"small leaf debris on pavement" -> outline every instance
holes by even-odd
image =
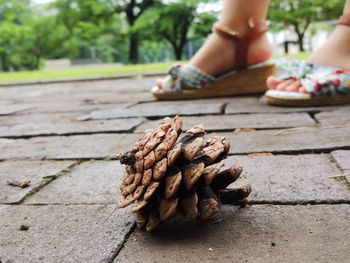
[[[236,129],[235,129],[234,133],[249,132],[256,131],[256,129],[252,128],[238,128]]]
[[[270,152],[252,152],[254,153],[249,153],[248,155],[249,157],[264,156],[272,156],[274,155]]]
[[[27,179],[21,181],[17,180],[11,180],[7,181],[7,183],[8,185],[22,188],[26,188],[26,187],[30,186],[31,181]]]

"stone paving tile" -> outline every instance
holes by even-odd
[[[322,125],[343,125],[341,124],[349,125],[350,127],[350,118],[349,111],[347,110],[336,110],[338,111],[333,111],[323,112],[316,114],[315,117]]]
[[[26,105],[0,105],[0,116],[12,115],[19,112],[23,112],[27,110],[29,110],[33,107]]]
[[[216,133],[219,135],[223,135],[228,136],[231,140],[231,147],[230,152],[235,154],[239,153],[264,152],[279,152],[302,151],[306,151],[330,149],[342,147],[350,147],[350,127],[332,128],[321,128],[310,128],[291,130],[275,130],[257,131],[233,133]]]
[[[338,109],[350,109],[350,107],[342,105],[340,106],[316,107],[309,107],[305,108],[301,107],[283,107],[271,106],[267,104],[264,98],[260,99],[259,97],[234,97],[230,103],[226,107],[225,113],[264,113],[278,113],[295,112],[326,111]]]
[[[111,92],[103,92],[99,91],[89,92],[84,91],[84,93],[73,93],[68,96],[64,94],[59,94],[52,97],[52,95],[47,95],[34,98],[30,98],[24,101],[39,102],[43,102],[47,101],[55,102],[59,101],[64,102],[82,102],[85,104],[110,104],[132,102],[149,101],[153,101],[154,99],[150,92],[137,92],[131,93],[115,91]]]
[[[343,171],[344,171],[345,177],[348,183],[349,188],[350,186],[350,151],[346,151],[338,150],[340,151],[335,151],[331,153],[333,158],[334,158]]]
[[[113,260],[114,256],[121,247],[125,237],[132,227],[132,220],[127,211],[116,209],[116,205],[104,206],[97,206],[93,205],[85,206],[78,205],[68,206],[37,206],[22,205],[18,206],[0,206],[0,257],[3,262],[12,262],[16,263],[29,262],[109,262]],[[29,227],[28,231],[19,231],[21,224]]]
[[[0,183],[1,187],[0,196],[0,203],[15,203],[21,201],[29,192],[34,191],[40,187],[44,184],[49,182],[59,173],[73,165],[75,163],[72,161],[59,161],[61,162],[53,161],[7,161],[3,162],[0,162]],[[11,180],[16,180],[20,181],[25,180],[30,180],[31,182],[29,186],[23,189],[16,187],[8,185],[7,182]]]
[[[0,139],[0,159],[21,158],[42,159],[40,158],[59,159],[77,159],[110,158],[115,157],[118,152],[122,152],[130,150],[135,141],[139,138],[139,134],[96,134],[92,135],[63,136],[43,137],[38,137],[27,139]]]
[[[340,150],[339,151],[335,151],[331,153],[333,157],[343,170],[347,172],[350,172],[350,151]]]
[[[61,176],[42,189],[37,193],[32,196],[25,202],[31,204],[102,204],[107,203],[111,204],[116,203],[119,197],[119,191],[120,177],[122,174],[123,168],[118,161],[93,161],[89,162],[86,162],[76,167],[71,172]]]
[[[109,104],[88,104],[82,101],[78,102],[56,102],[48,103],[46,100],[41,102],[27,102],[23,104],[26,108],[26,110],[21,111],[21,114],[36,114],[43,113],[41,114],[54,113],[60,113],[79,112],[83,111],[88,112],[99,110],[113,109],[118,108],[124,108],[124,104],[115,104],[117,105]],[[130,104],[125,104],[126,107]]]
[[[87,114],[87,112],[71,112],[69,113],[60,113],[38,114],[22,115],[0,116],[0,126],[11,126],[24,124],[29,123],[45,123],[52,122],[50,123],[69,122],[74,122],[78,120],[78,117],[84,114]]]
[[[40,137],[28,139],[0,139],[0,147],[2,150],[0,153],[0,159],[19,158],[55,158],[59,159],[70,158],[106,158],[115,157],[116,153],[129,150],[135,141],[139,136],[139,134],[95,134],[93,135],[63,136],[61,137]],[[326,150],[333,149],[337,147],[349,147],[350,139],[350,127],[329,129],[325,128],[317,128],[298,130],[278,130],[258,131],[234,133],[217,133],[215,134],[228,136],[231,139],[232,145],[230,152],[233,154],[239,154],[255,152],[280,152],[301,151]]]
[[[76,82],[74,83],[77,88],[84,88],[88,92],[98,92],[103,91],[114,92],[127,93],[131,93],[149,92],[156,82],[159,77],[148,77],[136,76],[138,77],[123,79],[119,79],[101,80],[85,82]]]
[[[0,87],[0,94],[1,98],[11,98],[17,94],[22,93],[26,96],[31,97],[44,95],[51,94],[53,95],[58,94],[62,94],[81,93],[83,88],[87,92],[102,92],[123,91],[131,93],[137,91],[137,92],[149,90],[149,86],[151,86],[156,82],[157,77],[136,77],[138,78],[124,79],[98,80],[96,81],[91,80],[87,81],[53,83],[49,83],[25,85],[20,85],[8,87]]]
[[[136,117],[148,117],[169,116],[178,114],[181,115],[194,115],[215,114],[219,114],[224,104],[220,102],[210,102],[210,100],[203,100],[201,101],[194,101],[190,103],[185,101],[173,102],[166,102],[148,103],[138,104],[134,106],[127,108],[112,109],[97,111],[93,111],[90,116],[91,119],[111,119],[115,118]]]
[[[0,106],[4,106],[13,104],[15,102],[13,100],[9,100],[1,98],[0,99]]]
[[[252,192],[248,200],[254,203],[316,203],[325,202],[332,203],[350,201],[350,191],[345,183],[338,181],[330,177],[341,174],[341,172],[330,159],[328,155],[317,154],[319,155],[305,155],[289,156],[285,155],[267,156],[232,156],[225,160],[226,166],[237,164],[243,166],[244,170],[242,176],[230,187],[235,187],[249,183],[252,185]]]
[[[306,113],[292,113],[290,114],[250,114],[228,115],[210,115],[191,117],[184,116],[184,130],[190,129],[192,127],[197,124],[203,124],[207,132],[208,131],[227,130],[231,130],[239,128],[281,128],[316,125],[311,117]],[[136,132],[142,132],[145,130],[154,128],[158,126],[159,120],[154,121],[149,121],[143,124],[136,129]]]
[[[106,121],[107,120],[91,121],[83,121],[85,122],[70,120],[66,120],[62,122],[32,122],[29,115],[25,123],[12,126],[0,126],[0,137],[15,137],[27,136],[50,135],[80,134],[96,133],[109,132],[126,132],[130,131],[137,126],[143,122],[143,118],[132,118],[127,120],[123,119],[119,119]]]
[[[113,263],[133,262],[243,262],[275,263],[280,262],[349,262],[350,230],[348,223],[350,219],[350,205],[283,206],[257,205],[246,208],[241,208],[224,206],[221,216],[224,220],[215,224],[196,224],[188,222],[168,224],[163,226],[152,234],[145,233],[138,230],[133,233]]]
[[[121,102],[130,100],[135,101],[147,101],[153,99],[149,91],[156,81],[157,78],[135,78],[131,79],[123,79],[107,80],[60,83],[55,83],[36,85],[12,86],[11,88],[5,87],[0,88],[0,98],[4,99],[20,101],[33,101],[49,99],[55,98],[69,100],[71,97],[88,96],[93,99],[92,95],[94,94],[96,98],[101,98],[100,96],[106,97],[102,95],[106,93],[111,93],[110,99]],[[124,100],[117,100],[119,96]],[[91,95],[84,95],[84,93],[89,94]]]

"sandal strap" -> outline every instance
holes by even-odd
[[[300,80],[302,84],[305,88],[307,92],[313,97],[318,96],[345,95],[350,94],[350,71],[338,69],[334,67],[322,66],[315,66],[318,68],[313,69],[306,77]]]
[[[220,24],[220,22],[215,23],[212,29],[214,32],[226,38],[231,39],[237,43],[235,53],[235,60],[236,70],[241,70],[246,69],[248,65],[247,60],[247,55],[249,46],[252,40],[258,37],[264,33],[268,31],[268,27],[264,21],[256,21],[252,18],[248,19],[249,30],[244,34],[240,34],[237,32],[232,30],[225,25]]]
[[[197,89],[204,88],[216,81],[215,77],[208,74],[196,67],[190,64],[182,65],[175,65],[171,67],[163,81],[162,90],[157,86],[152,89],[152,92],[158,93],[159,92],[164,92],[169,93],[180,92],[184,89]]]
[[[350,26],[350,14],[343,14],[339,19],[337,25],[341,25]]]
[[[306,90],[306,93],[310,94],[312,97],[321,96],[339,95],[346,94],[350,94],[350,71],[344,70],[340,68],[336,67],[313,64],[308,63],[304,61],[300,61],[281,59],[277,61],[279,70],[282,70],[281,74],[279,78],[284,80],[291,79],[298,79]]]
[[[255,23],[253,22],[249,23],[250,28],[246,34],[238,41],[236,49],[236,66],[237,70],[242,70],[247,68],[248,64],[247,58],[249,45],[253,39],[255,39],[260,36],[264,33],[268,31],[268,27],[264,21],[259,21],[261,22]],[[252,21],[254,20],[250,20],[248,21]]]

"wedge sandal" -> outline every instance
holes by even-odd
[[[305,93],[297,92],[280,91],[272,89],[268,90],[265,94],[268,103],[272,105],[282,106],[299,107],[337,105],[350,103],[350,71],[337,67],[313,64],[284,59],[277,62],[277,67],[280,72],[279,78],[282,80],[295,79],[299,80],[306,91]],[[350,26],[350,15],[343,15],[339,20],[338,25]]]
[[[219,77],[215,77],[208,74],[198,68],[188,64],[183,66],[179,65],[173,66],[169,71],[163,82],[162,88],[156,86],[152,89],[152,93],[157,100],[178,100],[219,97],[224,97],[236,95],[247,94],[262,93],[267,90],[266,83],[267,77],[274,74],[275,70],[275,64],[266,62],[247,67],[247,53],[251,41],[266,32],[268,28],[265,22],[256,22],[251,18],[248,22],[250,29],[246,34],[240,35],[236,32],[229,30],[226,26],[216,23],[213,27],[213,31],[223,37],[236,42],[236,51],[235,60],[236,70],[223,75]]]

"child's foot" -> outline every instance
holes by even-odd
[[[235,55],[236,41],[219,35],[217,33],[213,33],[198,52],[194,56],[189,63],[190,64],[213,76],[219,76],[228,72],[236,69],[235,60]],[[249,46],[247,54],[247,59],[248,65],[253,65],[268,60],[272,53],[272,46],[269,42],[266,33],[252,40]],[[157,80],[157,86],[161,89],[163,80]]]
[[[350,27],[348,26],[338,25],[335,30],[327,41],[310,56],[307,61],[309,63],[330,66],[334,66],[339,67],[346,70],[350,70]],[[307,91],[302,86],[300,81],[296,79],[280,80],[276,77],[272,76],[267,79],[267,86],[271,89],[276,89],[281,91],[298,92],[304,93]]]

